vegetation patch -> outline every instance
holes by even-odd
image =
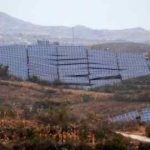
[[[0,77],[5,78],[3,77],[7,78],[9,76],[8,73],[8,66],[3,66],[5,65],[0,64]]]

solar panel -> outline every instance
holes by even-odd
[[[70,85],[77,86],[81,86],[82,83],[83,87],[89,88],[89,86],[93,87],[102,86],[110,84],[115,84],[121,81],[121,79],[124,80],[141,76],[150,74],[150,61],[146,60],[143,54],[136,53],[132,54],[130,53],[126,53],[114,52],[110,50],[98,50],[94,49],[90,50],[83,46],[69,46],[39,45],[21,46],[23,45],[13,45],[9,46],[0,46],[0,64],[9,65],[9,73],[23,79],[28,79],[28,72],[30,77],[34,75],[38,77],[42,80],[47,80],[51,82],[59,79],[66,83],[70,83]]]
[[[137,117],[142,115],[137,111],[133,111],[120,115],[116,116],[112,118],[112,122],[126,122],[134,120],[136,120]]]
[[[28,78],[27,71],[27,60],[26,51],[26,47],[22,45],[18,46],[20,45],[14,45],[12,46],[6,46],[0,47],[0,64],[2,64],[10,67],[9,68],[8,70],[10,75],[12,75],[16,76],[25,80]]]
[[[52,82],[58,79],[57,68],[57,50],[55,46],[48,45],[48,46],[33,45],[28,47],[29,61],[29,71],[31,78],[34,75],[38,77],[41,80],[46,80],[50,82]]]

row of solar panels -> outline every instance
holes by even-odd
[[[150,108],[145,108],[140,111],[136,111],[138,110],[130,112],[120,115],[116,116],[111,119],[113,123],[114,122],[126,122],[133,121],[139,119],[144,122],[149,122],[150,120]]]
[[[9,73],[18,77],[25,79],[34,75],[38,77],[38,78],[42,80],[46,80],[52,82],[56,80],[60,80],[65,83],[76,86],[91,87],[95,87],[104,85],[109,84],[117,83],[124,80],[150,74],[150,68],[149,64],[146,60],[142,54],[118,53],[110,51],[104,50],[93,50],[95,49],[89,50],[83,46],[43,46],[38,45],[26,46],[21,46],[16,45],[12,46],[6,46],[0,47],[0,64],[9,65]]]
[[[28,70],[27,66],[27,62],[26,47],[24,46],[14,45],[16,46],[6,46],[0,47],[0,64],[1,64],[9,66],[9,72],[10,74],[21,78],[25,80],[27,79],[27,70]]]

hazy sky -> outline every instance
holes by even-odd
[[[117,29],[137,27],[143,27],[150,30],[150,0],[0,0],[0,12],[4,12],[16,17],[36,24],[45,25],[64,25],[68,26],[83,25],[94,28],[101,29]]]

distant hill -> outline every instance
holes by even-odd
[[[125,42],[123,43],[105,43],[91,46],[93,47],[91,48],[100,49],[105,49],[112,50],[118,52],[130,52],[135,53],[135,52],[137,53],[141,53],[150,52],[150,46],[149,44],[137,43],[129,42]]]
[[[150,31],[146,30],[142,28],[137,28],[121,30],[97,30],[88,28],[84,26],[65,27],[66,26],[45,26],[35,25],[31,23],[23,21],[19,19],[10,16],[6,14],[1,12],[0,15],[0,44],[25,43],[30,43],[34,42],[38,39],[54,41],[57,41],[65,43],[72,43],[73,41],[73,31],[74,33],[74,42],[77,44],[93,44],[113,42],[128,42],[145,43],[149,43],[150,45]]]

